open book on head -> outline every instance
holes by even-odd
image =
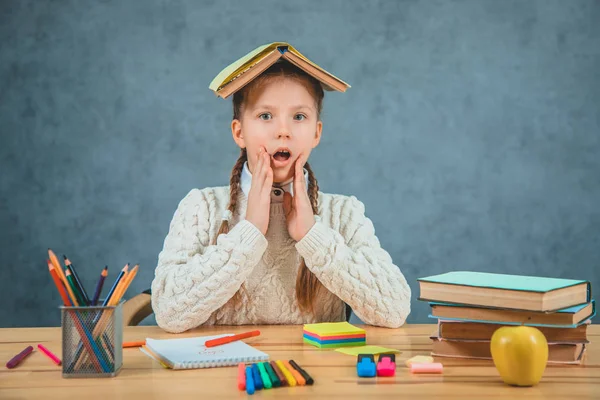
[[[231,334],[224,335],[161,340],[146,338],[146,347],[142,350],[168,368],[177,369],[207,368],[211,367],[234,366],[240,363],[249,363],[262,362],[269,359],[268,354],[258,350],[240,340],[214,347],[207,348],[204,343],[209,340],[227,336]]]
[[[218,96],[225,98],[239,90],[254,79],[277,61],[283,59],[288,61],[316,79],[320,82],[325,90],[345,92],[350,85],[325,70],[310,60],[299,52],[292,46],[285,42],[274,42],[259,47],[234,62],[225,68],[214,78],[209,87]]]

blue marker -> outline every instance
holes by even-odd
[[[245,370],[246,382],[246,390],[247,394],[251,395],[255,393],[255,388],[253,376],[253,370],[251,366],[247,366]]]
[[[263,383],[261,379],[259,370],[256,364],[253,364],[251,368],[252,368],[253,377],[254,385],[256,390],[262,390],[263,388]]]

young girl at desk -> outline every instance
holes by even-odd
[[[364,205],[354,197],[320,192],[315,176],[307,161],[313,149],[319,144],[323,125],[320,117],[324,93],[322,83],[287,61],[281,59],[233,95],[233,119],[231,127],[234,142],[242,151],[232,170],[229,186],[194,189],[181,201],[174,215],[159,258],[152,286],[152,305],[158,325],[168,332],[182,332],[201,325],[294,324],[345,321],[347,304],[364,323],[386,327],[399,327],[404,323],[410,311],[411,290],[403,274],[380,244],[370,219],[366,217]]]

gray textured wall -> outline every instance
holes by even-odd
[[[427,306],[416,301],[416,277],[457,269],[519,273],[588,279],[600,290],[600,1],[589,0],[487,1],[243,1],[49,1],[1,0],[0,5],[0,252],[2,259],[0,326],[59,325],[59,298],[48,277],[45,261],[48,246],[69,256],[90,288],[103,265],[109,264],[111,281],[125,262],[140,263],[142,268],[129,294],[148,288],[175,207],[191,188],[226,184],[237,151],[229,132],[231,102],[216,98],[206,86],[222,67],[260,44],[284,39],[353,86],[347,93],[326,95],[324,140],[311,159],[323,191],[355,195],[364,202],[382,243],[405,274],[413,289],[413,312],[408,322],[426,322]]]

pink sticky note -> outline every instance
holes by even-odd
[[[412,363],[410,366],[410,372],[413,373],[442,373],[443,369],[443,365],[440,363]]]

